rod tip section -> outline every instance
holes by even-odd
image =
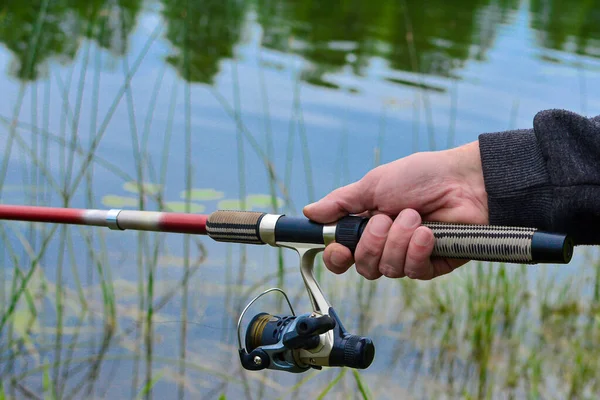
[[[532,237],[531,247],[533,262],[536,263],[551,263],[568,264],[572,258],[574,250],[574,242],[568,235],[536,231]]]

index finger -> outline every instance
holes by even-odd
[[[349,214],[355,214],[364,212],[372,208],[372,200],[371,191],[369,185],[365,185],[363,179],[346,186],[336,189],[320,200],[304,207],[303,212],[306,217],[316,222],[323,223],[331,223]]]

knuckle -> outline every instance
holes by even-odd
[[[366,279],[372,281],[377,279],[379,278],[379,274],[371,272],[361,275]]]
[[[423,276],[423,272],[421,268],[418,268],[414,269],[410,269],[405,271],[407,277],[408,277],[411,279],[421,279]]]
[[[373,269],[368,266],[357,264],[356,269],[359,274],[365,278],[369,280],[373,280],[377,278],[377,274]]]
[[[387,264],[381,264],[379,268],[379,272],[384,276],[388,278],[397,278],[404,277],[402,273],[401,268],[392,266],[393,265]]]

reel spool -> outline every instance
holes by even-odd
[[[296,316],[287,296],[281,289],[271,288],[254,298],[243,310],[238,323],[238,350],[242,366],[248,370],[272,369],[296,373],[304,372],[311,368],[320,369],[325,366],[330,367],[347,367],[361,369],[368,368],[374,359],[375,349],[370,338],[351,334],[346,331],[334,310],[330,307],[327,314],[321,315],[315,312]],[[258,298],[272,291],[278,291],[284,296],[290,308],[291,315],[278,316],[262,312],[255,315],[248,324],[244,340],[245,348],[241,345],[241,321],[247,310]]]

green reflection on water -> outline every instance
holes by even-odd
[[[511,18],[511,13],[522,4],[517,0],[464,0],[458,1],[432,0],[425,2],[419,0],[323,1],[316,0],[250,1],[233,0],[173,1],[164,0],[159,4],[166,26],[165,37],[172,47],[165,59],[183,78],[192,82],[213,83],[223,60],[235,58],[235,46],[241,42],[249,13],[254,12],[263,31],[262,45],[266,48],[301,56],[311,64],[302,71],[302,80],[336,90],[340,86],[327,80],[326,74],[346,69],[361,77],[373,58],[384,58],[394,70],[448,77],[458,75],[465,62],[470,59],[483,60],[494,42],[498,29]],[[0,40],[12,53],[10,73],[22,80],[34,80],[47,74],[49,62],[71,63],[83,44],[82,39],[90,39],[115,56],[127,55],[129,38],[144,7],[143,0],[116,1],[36,0],[29,2],[6,0],[0,7]],[[592,1],[574,2],[555,0],[544,2],[536,0],[530,2],[533,29],[539,31],[536,39],[541,46],[595,56],[600,56],[596,46],[600,36],[598,9]],[[32,40],[32,30],[39,23],[43,32],[37,43]]]
[[[189,261],[179,255],[180,237],[141,235],[138,243],[125,233],[118,237],[70,227],[69,275],[75,290],[55,281],[56,245],[36,256],[49,234],[47,229],[28,229],[25,223],[2,226],[2,262],[0,310],[7,314],[11,299],[31,264],[48,271],[42,279],[30,280],[0,340],[0,375],[15,378],[0,385],[8,398],[24,395],[42,380],[48,396],[118,393],[166,394],[179,387],[192,397],[201,392],[238,398],[251,393],[256,398],[287,395],[291,387],[297,397],[329,391],[340,396],[357,393],[383,398],[425,393],[429,396],[536,398],[560,386],[560,394],[574,398],[597,392],[600,382],[598,367],[600,268],[590,268],[583,283],[569,278],[565,284],[542,281],[537,289],[530,289],[525,270],[477,265],[432,284],[402,280],[368,283],[351,274],[340,277],[322,273],[325,288],[352,328],[358,324],[368,334],[378,335],[378,365],[361,375],[321,372],[308,383],[274,374],[242,374],[237,363],[233,330],[239,306],[260,288],[276,283],[289,288],[297,300],[305,297],[294,263],[257,250],[250,263],[243,254],[237,261],[237,247],[216,247],[217,257],[209,256],[200,238],[194,243],[193,268],[179,268]],[[557,50],[593,57],[600,56],[600,14],[594,2],[493,0],[429,1],[407,0],[334,1],[304,0],[193,0],[160,1],[6,0],[0,4],[0,53],[9,59],[4,83],[16,78],[30,86],[34,121],[54,104],[65,104],[60,110],[62,151],[72,149],[65,133],[73,115],[71,99],[54,89],[55,75],[76,64],[90,43],[101,49],[103,58],[92,53],[88,68],[114,70],[125,57],[135,58],[135,40],[147,40],[149,21],[163,26],[159,52],[142,66],[149,66],[142,86],[161,86],[156,131],[165,132],[161,95],[173,100],[174,142],[182,143],[181,103],[177,103],[179,79],[159,81],[151,72],[169,70],[198,89],[228,79],[226,65],[233,60],[243,66],[255,62],[292,85],[296,76],[323,95],[346,90],[358,94],[352,83],[374,79],[390,92],[397,87],[434,96],[455,96],[451,81],[470,78],[465,71],[471,62],[486,64],[503,30],[512,27],[520,11],[530,16],[526,30],[535,39],[530,51]],[[207,175],[226,173],[198,163],[193,190],[183,192],[181,181],[163,184],[131,182],[135,173],[118,144],[110,151],[128,175],[89,177],[87,205],[139,208],[141,193],[166,210],[204,212],[214,207],[239,208],[243,205],[231,190],[201,181]],[[247,209],[285,208],[288,188],[279,187],[274,196],[253,194],[246,197]],[[23,193],[22,199],[61,199],[45,185],[4,186],[3,191]],[[253,85],[259,76],[240,74],[241,93],[251,92],[254,101],[268,104],[259,119],[271,120],[269,99]],[[65,326],[54,326],[56,292],[65,290]],[[146,117],[147,95],[132,90],[132,114]],[[258,36],[258,45],[269,57],[257,60],[239,50]],[[157,182],[156,154],[149,154],[142,167],[149,182]],[[185,327],[190,338],[184,362],[172,354]],[[188,324],[181,324],[179,311],[182,290],[190,290]],[[125,113],[111,126],[120,141],[129,141]],[[218,133],[198,131],[195,149],[212,146]],[[543,51],[542,62],[561,63],[570,54]],[[162,135],[147,140],[162,157]],[[299,129],[309,130],[308,141],[321,139],[299,122],[302,118],[294,117]],[[83,149],[88,138],[83,129],[74,133]],[[85,98],[83,113],[111,104],[89,104]],[[362,136],[344,137],[341,142],[367,140],[371,131]],[[270,86],[270,95],[291,98],[287,85],[282,95]],[[115,82],[111,76],[100,84],[99,93]],[[57,163],[39,149],[47,168]],[[169,175],[176,181],[188,171],[177,170]],[[139,266],[144,282],[137,282],[133,272]],[[584,297],[582,288],[595,291],[592,300]],[[29,174],[35,167],[25,162],[20,166]],[[346,75],[356,78],[351,84],[337,78]],[[326,144],[337,147],[335,131]],[[340,160],[357,159],[341,150]],[[278,126],[276,141],[288,134]],[[119,189],[129,192],[127,196],[109,195]],[[51,365],[57,351],[64,362]],[[41,84],[48,81],[47,101]],[[111,180],[117,182],[110,190],[103,187]],[[255,120],[251,131],[262,133]],[[252,170],[246,174],[254,176],[265,172]],[[95,82],[90,70],[86,83]],[[186,205],[185,200],[208,203]],[[193,94],[204,101],[204,91]],[[170,160],[180,158],[175,148]],[[518,92],[522,81],[510,88]],[[502,55],[517,63],[510,53]]]

